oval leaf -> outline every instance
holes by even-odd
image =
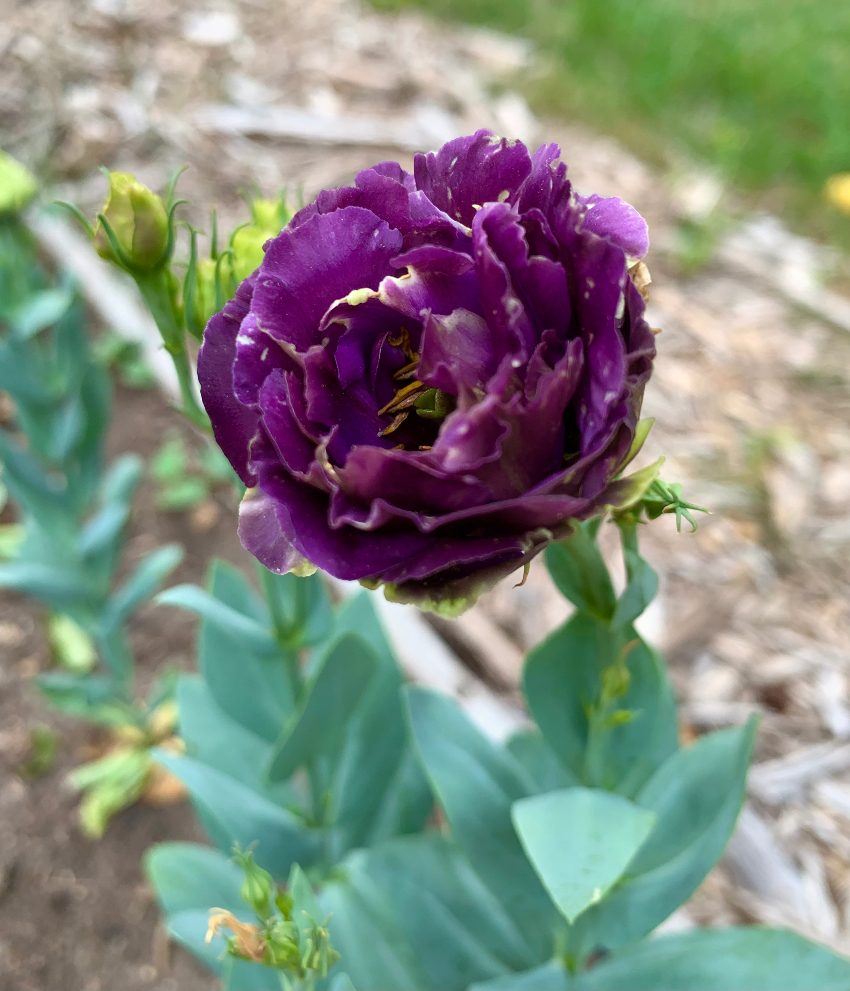
[[[590,906],[599,902],[622,875],[650,833],[656,821],[655,814],[619,796],[604,791],[581,788],[571,788],[521,800],[513,805],[512,816],[517,833],[538,875],[555,903],[570,924]]]

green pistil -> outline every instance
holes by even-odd
[[[414,406],[416,414],[423,418],[431,420],[443,420],[453,409],[453,396],[437,388],[429,388],[415,399]]]

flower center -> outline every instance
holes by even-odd
[[[419,361],[419,353],[413,350],[409,334],[406,328],[402,328],[396,336],[388,339],[390,344],[401,349],[404,355],[410,360],[393,374],[394,381],[406,384],[400,385],[392,399],[377,412],[382,416],[387,415],[392,417],[390,423],[380,431],[379,436],[387,436],[397,431],[413,412],[424,420],[441,422],[454,408],[454,397],[443,391],[429,386],[415,377]],[[428,449],[429,445],[420,445],[420,449]]]

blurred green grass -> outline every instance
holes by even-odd
[[[821,189],[832,173],[850,170],[850,3],[845,0],[715,0],[711,3],[668,0],[372,0],[382,10],[417,7],[440,19],[460,19],[531,38],[541,56],[539,70],[526,85],[536,110],[579,119],[616,136],[651,161],[668,161],[671,153],[683,152],[712,164],[738,189],[758,196],[762,202],[813,233],[847,242],[850,223],[826,204]]]

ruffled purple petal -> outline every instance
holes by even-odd
[[[581,437],[581,452],[585,453],[596,444],[599,437],[610,425],[612,406],[620,401],[625,387],[626,369],[626,351],[618,315],[628,279],[623,251],[609,242],[585,234],[580,237],[581,250],[575,261],[575,274],[577,286],[577,318],[585,345],[585,380],[579,395],[578,424]]]
[[[285,353],[279,341],[267,334],[258,327],[255,313],[249,313],[242,322],[236,338],[235,356],[233,366],[233,384],[234,394],[243,405],[250,406],[256,405],[259,391],[268,375],[279,369],[291,368],[295,363],[291,355]]]
[[[479,210],[473,222],[473,238],[477,272],[480,286],[482,311],[493,333],[495,347],[500,356],[513,353],[523,364],[536,343],[537,333],[513,283],[512,274],[528,266],[528,252],[518,215],[505,203],[491,203]]]
[[[481,389],[496,370],[502,357],[494,340],[491,328],[482,317],[465,309],[458,309],[445,316],[427,315],[422,334],[421,354],[417,376],[431,387],[440,389],[454,396],[472,390]]]
[[[431,451],[431,457],[447,474],[474,473],[478,477],[485,477],[480,470],[485,466],[500,463],[494,477],[498,488],[494,489],[492,480],[489,487],[496,498],[503,482],[501,474],[502,442],[510,434],[512,427],[512,413],[509,406],[518,406],[519,396],[506,404],[499,395],[491,394],[479,402],[457,409],[447,417]]]
[[[467,226],[471,226],[476,209],[486,203],[511,201],[531,170],[531,161],[527,148],[520,142],[501,138],[486,130],[480,130],[473,135],[456,139],[447,143],[437,153],[417,154],[414,161],[414,174],[417,186],[438,208]]]
[[[291,537],[284,524],[288,516],[275,500],[252,488],[244,496],[240,505],[238,532],[243,547],[253,555],[270,571],[277,574],[283,574],[303,568],[305,561],[292,544]]]
[[[572,191],[570,183],[567,178],[567,167],[560,159],[560,149],[557,144],[547,144],[539,147],[532,156],[530,172],[518,190],[514,202],[517,209],[524,215],[535,210],[548,217],[554,213],[563,212],[568,206]]]
[[[305,430],[305,421],[296,416],[299,404],[299,384],[297,376],[292,374],[285,376],[281,371],[276,371],[265,380],[259,395],[259,404],[266,435],[273,446],[277,457],[291,474],[305,479],[315,462],[318,439]],[[252,452],[256,460],[258,453],[256,448]]]
[[[370,211],[351,205],[328,214],[316,214],[294,228],[287,228],[270,243],[258,273],[251,308],[263,332],[303,352],[316,343],[316,330],[325,312],[332,303],[359,289],[375,289],[390,269],[390,261],[402,248],[402,236]]]
[[[416,248],[393,259],[393,264],[407,267],[405,275],[383,279],[379,288],[379,300],[408,320],[418,321],[429,313],[448,314],[459,308],[480,313],[479,285],[472,258],[467,254],[442,246],[429,245]]]
[[[302,484],[281,470],[261,472],[260,488],[277,506],[282,530],[302,556],[330,575],[347,580],[374,576],[424,552],[432,541],[430,537],[415,531],[366,533],[350,528],[333,529],[329,526],[327,497],[310,486]]]
[[[528,535],[522,555],[518,557],[513,553],[479,562],[473,568],[469,563],[444,570],[421,581],[408,580],[400,584],[385,585],[385,596],[390,601],[415,605],[421,609],[434,612],[447,617],[457,616],[470,607],[481,595],[503,579],[526,565],[553,540],[566,535],[570,528],[566,526],[559,531],[541,530]]]
[[[353,445],[364,444],[391,447],[395,441],[379,436],[387,423],[378,413],[378,406],[366,382],[361,380],[344,387],[340,381],[332,357],[326,349],[316,345],[304,358],[306,414],[313,423],[322,425],[324,433],[327,437],[327,451],[335,465],[343,465]]]
[[[364,529],[371,529],[384,523],[389,516],[372,516],[375,505],[381,503],[411,520],[419,516],[434,516],[491,502],[494,494],[475,476],[470,474],[449,474],[430,453],[416,453],[362,446],[352,451],[344,467],[337,471],[339,487],[332,500],[330,517],[331,525],[337,526],[350,522]]]
[[[644,257],[649,251],[648,225],[645,220],[635,208],[618,197],[603,198],[596,195],[579,198],[587,208],[583,229],[605,238],[618,246],[629,256],[636,259]]]
[[[528,549],[528,541],[521,535],[477,537],[450,536],[428,539],[428,546],[420,553],[382,571],[380,576],[382,582],[399,585],[410,582],[422,580],[452,569],[473,567],[477,569],[513,561],[519,567]]]
[[[252,299],[256,276],[252,275],[240,285],[235,296],[221,312],[212,317],[205,329],[203,343],[198,356],[198,376],[203,404],[210,418],[215,439],[244,484],[251,487],[255,482],[255,477],[248,464],[250,441],[257,429],[258,419],[256,412],[244,406],[234,394],[233,369],[236,353],[236,340],[240,325],[248,314]]]

